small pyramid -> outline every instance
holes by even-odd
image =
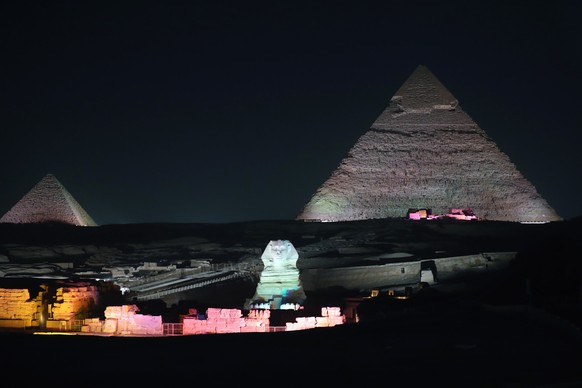
[[[389,105],[380,115],[365,134],[361,136],[337,168],[316,192],[298,216],[298,220],[345,221],[384,218],[404,218],[410,209],[431,209],[433,214],[448,214],[450,209],[469,208],[481,219],[490,220],[524,222],[544,222],[561,220],[560,216],[548,204],[488,135],[463,111],[457,100],[432,73],[426,66],[419,65],[392,98]]]
[[[95,222],[58,180],[52,174],[48,174],[38,183],[7,212],[0,220],[1,223],[29,223],[60,222],[80,226],[97,226]]]

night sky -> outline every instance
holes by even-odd
[[[459,101],[461,106],[488,134],[549,203],[565,219],[582,216],[582,80],[582,1],[545,2],[424,2],[354,1],[304,2],[298,1],[236,2],[210,1],[168,2],[24,2],[0,6],[1,55],[0,216],[6,212],[48,173],[54,174],[98,224],[166,222],[229,222],[259,220],[293,219],[388,104],[391,97],[419,64],[426,65]]]

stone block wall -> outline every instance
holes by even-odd
[[[90,333],[101,333],[103,330],[104,323],[98,318],[88,318],[83,321],[83,324],[81,328],[81,332]]]
[[[41,291],[35,299],[31,299],[30,294],[28,289],[10,289],[0,288],[0,327],[21,328],[30,327],[39,325],[38,319],[42,310],[42,293]]]
[[[185,316],[183,320],[183,334],[205,334],[228,333],[259,332],[266,332],[270,331],[270,310],[254,309],[250,310],[247,317],[242,316],[241,310],[235,309],[225,309],[209,308],[207,311],[207,319],[199,319],[198,315],[193,315]],[[297,317],[295,322],[290,322],[286,323],[285,330],[289,331],[296,330],[302,330],[320,327],[329,327],[346,323],[339,307],[322,307],[322,317]]]
[[[302,330],[311,329],[318,327],[332,327],[332,326],[344,324],[346,320],[344,315],[342,315],[339,307],[322,307],[322,317],[297,317],[295,322],[286,322],[286,331]]]
[[[250,310],[247,316],[244,320],[245,326],[240,327],[240,332],[268,332],[270,325],[270,310],[264,310],[254,309]]]
[[[387,285],[396,286],[418,283],[420,278],[420,262],[415,261],[413,262],[391,263],[373,266],[346,267],[340,268],[326,268],[302,269],[301,278],[304,290],[308,291],[336,287],[342,287],[348,289],[371,289],[383,287]]]
[[[92,305],[96,303],[98,296],[98,292],[96,287],[92,285],[85,285],[81,284],[78,286],[72,286],[60,287],[56,290],[54,302],[48,305],[49,316],[46,322],[46,330],[67,331],[73,330],[74,321],[79,313],[86,315],[90,310]]]
[[[262,313],[257,310],[252,310],[247,318],[243,317],[241,310],[235,309],[208,308],[206,314],[206,319],[199,319],[197,315],[185,316],[183,319],[183,334],[205,334],[228,333],[253,332],[263,332],[268,331],[270,314],[268,310],[262,310]]]
[[[91,285],[83,285],[76,287],[61,287],[57,289],[54,303],[49,306],[49,312],[50,320],[59,321],[68,321],[73,319],[77,313],[83,310],[87,311],[92,304],[96,304],[98,297],[98,292],[95,286]]]
[[[481,273],[488,271],[505,268],[516,256],[516,252],[495,252],[493,253],[485,253],[470,255],[435,259],[434,261],[436,268],[438,281],[445,281],[450,278],[455,276]]]
[[[163,335],[163,325],[161,316],[157,316],[138,314],[139,309],[134,305],[123,305],[121,306],[108,306],[105,311],[105,320],[102,321],[95,318],[89,319],[85,319],[81,331],[87,333],[105,333],[109,334],[130,336],[135,335]]]

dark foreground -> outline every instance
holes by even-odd
[[[516,306],[484,305],[466,300],[436,301],[412,308],[401,306],[389,306],[392,302],[377,300],[382,305],[362,323],[302,331],[262,334],[252,333],[149,338],[102,337],[78,335],[56,335],[8,334],[1,336],[3,378],[15,378],[27,383],[40,386],[136,386],[142,385],[181,386],[237,384],[267,386],[311,386],[315,384],[334,385],[412,387],[428,386],[491,387],[567,387],[582,386],[582,330],[566,321],[526,305]]]

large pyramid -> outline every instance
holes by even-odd
[[[421,65],[417,67],[392,98],[389,105],[376,120],[365,134],[361,136],[337,168],[317,191],[298,216],[298,220],[344,221],[383,218],[401,218],[406,216],[409,209],[432,209],[432,214],[448,214],[451,208],[470,208],[480,218],[490,220],[525,222],[541,222],[562,220],[557,214],[488,135],[462,110],[457,100],[426,67]]]
[[[1,223],[30,223],[59,222],[81,226],[97,226],[95,222],[58,180],[52,174],[48,174],[38,183],[0,219]]]

